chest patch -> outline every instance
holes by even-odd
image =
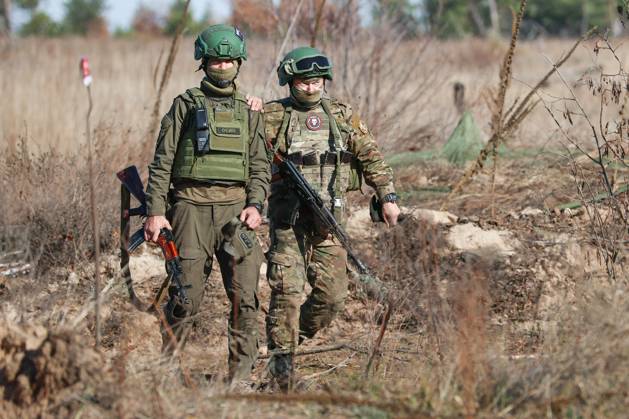
[[[322,122],[320,117],[316,114],[308,114],[305,123],[307,128],[312,131],[317,131],[321,128]]]

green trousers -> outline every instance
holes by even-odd
[[[308,225],[298,224],[292,227],[287,225],[271,226],[271,247],[268,260],[267,278],[272,291],[266,324],[269,349],[283,352],[295,350],[301,339],[313,337],[318,331],[331,323],[334,318],[343,308],[348,292],[348,280],[346,268],[347,254],[344,248],[336,241],[312,232],[313,228]],[[290,356],[280,356],[271,362],[271,372],[276,375],[285,373],[292,363]],[[311,285],[312,289],[305,302],[300,305],[306,281]]]
[[[199,310],[204,292],[205,284],[212,270],[213,254],[218,260],[225,290],[231,305],[231,309],[228,324],[228,362],[230,379],[248,378],[258,353],[258,334],[257,317],[259,308],[258,293],[258,278],[263,257],[261,248],[256,240],[252,253],[238,262],[223,249],[224,237],[220,229],[244,209],[244,201],[231,205],[195,205],[181,200],[176,202],[172,210],[171,222],[176,244],[179,250],[183,269],[183,284],[186,288],[189,301],[186,305],[177,296],[176,288],[172,285],[169,290],[170,298],[165,308],[166,317],[177,337],[181,339],[185,337]]]

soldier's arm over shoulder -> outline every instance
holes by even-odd
[[[186,118],[187,108],[186,104],[181,95],[174,100],[170,109],[162,119],[161,125],[156,144],[155,152],[153,161],[149,165],[149,179],[147,187],[147,212],[149,216],[158,215],[165,215],[166,209],[167,194],[169,189],[173,162],[175,155],[182,127]]]
[[[249,111],[250,119],[250,155],[249,180],[246,187],[247,199],[247,204],[256,204],[263,205],[268,194],[271,175],[270,165],[265,138],[265,126],[264,119],[261,113],[256,111]]]
[[[285,108],[280,101],[272,101],[266,103],[264,107],[265,137],[269,151],[269,158],[272,162],[274,148],[277,146],[278,136],[283,120]]]
[[[387,194],[395,192],[393,181],[393,172],[391,168],[384,160],[384,158],[377,145],[376,141],[364,122],[360,118],[357,113],[353,113],[350,106],[338,103],[343,118],[350,127],[349,149],[355,154],[362,168],[363,175],[367,184],[375,189],[379,198],[383,198]]]

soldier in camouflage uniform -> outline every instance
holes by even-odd
[[[294,162],[312,187],[317,191],[339,222],[343,224],[346,218],[346,192],[359,189],[363,180],[374,189],[383,205],[383,216],[389,225],[396,224],[399,213],[391,168],[385,163],[374,139],[365,125],[347,104],[322,96],[326,80],[332,80],[332,66],[328,58],[317,49],[302,47],[289,52],[278,66],[279,85],[290,85],[290,97],[265,104],[265,132],[269,149]],[[298,199],[281,178],[273,179],[269,201],[269,216],[271,224],[271,248],[269,252],[267,276],[272,292],[267,321],[268,350],[280,352],[272,357],[270,368],[280,386],[287,389],[292,373],[292,358],[290,354],[304,338],[311,338],[320,330],[328,325],[343,308],[348,286],[346,250],[303,208],[299,208]],[[311,285],[312,291],[304,303],[300,304],[306,281]]]
[[[247,58],[244,38],[237,28],[225,25],[214,25],[202,32],[195,41],[195,59],[200,61],[206,76],[198,88],[193,88],[176,97],[171,108],[162,120],[153,162],[149,166],[149,180],[147,190],[147,219],[145,225],[145,237],[155,242],[161,228],[172,229],[181,259],[184,276],[182,281],[187,291],[188,301],[183,301],[172,285],[169,290],[169,300],[165,308],[165,315],[178,339],[185,339],[192,317],[198,312],[204,292],[204,286],[212,268],[213,254],[217,258],[221,271],[224,287],[231,303],[231,311],[228,324],[229,374],[232,380],[248,379],[257,355],[258,278],[263,256],[254,231],[260,224],[262,207],[267,197],[270,178],[270,165],[264,139],[264,124],[261,115],[250,108],[245,97],[236,87],[235,80],[243,60]],[[173,204],[167,219],[166,214],[168,204]]]

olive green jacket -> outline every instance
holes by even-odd
[[[174,99],[172,106],[161,121],[161,128],[157,140],[154,158],[153,162],[149,164],[149,179],[147,187],[147,212],[148,216],[165,215],[167,204],[167,196],[170,186],[174,159],[181,136],[189,123],[194,123],[192,112],[188,113],[192,109],[189,103],[181,95]],[[263,205],[268,194],[270,179],[270,165],[264,135],[264,122],[260,113],[249,110],[249,130],[250,134],[249,153],[249,179],[244,186],[247,204],[258,204]],[[215,203],[228,204],[233,203],[243,196],[241,189],[230,186],[223,188],[219,186],[210,186],[214,188],[225,189],[217,192],[216,196],[221,198]],[[209,102],[224,99],[207,96]],[[229,199],[230,195],[234,199]]]

